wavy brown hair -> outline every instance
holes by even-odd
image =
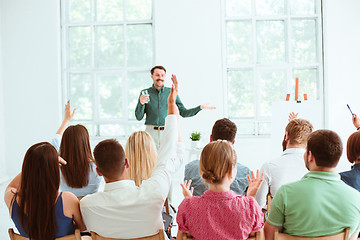
[[[30,147],[25,155],[22,167],[21,179],[21,183],[18,190],[19,202],[19,217],[21,226],[31,239],[42,240],[46,240],[53,239],[56,233],[55,206],[58,195],[58,191],[60,183],[60,176],[58,164],[58,155],[56,149],[49,143],[45,142],[41,142]],[[27,225],[24,224],[24,215],[27,215]]]
[[[64,131],[61,142],[60,149],[60,155],[63,159],[67,161],[67,164],[61,167],[61,171],[64,178],[68,186],[74,188],[81,188],[87,186],[89,181],[89,175],[90,169],[92,166],[90,162],[94,160],[92,155],[91,150],[89,139],[89,135],[87,129],[83,125],[79,125],[70,126]]]

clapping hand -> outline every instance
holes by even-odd
[[[182,188],[182,190],[184,197],[190,197],[194,194],[193,193],[194,188],[192,187],[190,188],[192,180],[190,179],[191,180],[186,181],[188,180],[183,181],[185,182],[180,184]]]

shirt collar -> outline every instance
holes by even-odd
[[[120,189],[123,188],[136,187],[134,181],[130,180],[122,180],[118,181],[109,183],[106,183],[104,188],[104,192],[107,192]]]
[[[225,192],[216,192],[208,190],[207,191],[206,190],[202,196],[203,197],[214,199],[229,198],[233,198],[239,195],[237,195],[237,194],[230,190]]]
[[[305,148],[289,148],[285,150],[282,155],[293,154],[298,154],[296,153],[300,154],[304,154],[306,150]]]
[[[155,91],[160,92],[162,93],[164,90],[165,86],[163,84],[163,86],[160,90],[160,91],[154,87],[154,84],[149,88]]]
[[[332,172],[314,171],[310,171],[310,172],[304,175],[303,179],[308,178],[316,178],[325,180],[340,181],[340,175],[337,173]]]

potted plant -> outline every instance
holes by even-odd
[[[190,138],[192,141],[191,147],[194,148],[200,148],[200,143],[201,133],[196,131],[193,131],[190,136]]]

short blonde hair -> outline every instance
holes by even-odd
[[[156,149],[155,144],[152,138],[147,132],[143,131],[138,131],[131,134],[127,141],[125,149],[125,154],[129,162],[130,167],[129,168],[129,178],[135,182],[136,186],[141,186],[142,181],[150,178],[157,158],[157,153]]]
[[[309,121],[302,119],[292,119],[287,125],[285,131],[288,132],[289,140],[291,144],[304,144],[306,145],[308,137],[312,132],[313,130],[313,126]]]
[[[204,148],[201,153],[199,166],[199,170],[200,174],[205,181],[205,182],[214,184],[221,183],[226,175],[231,175],[232,171],[232,167],[236,162],[236,155],[231,143],[225,140],[219,140],[208,143]]]

